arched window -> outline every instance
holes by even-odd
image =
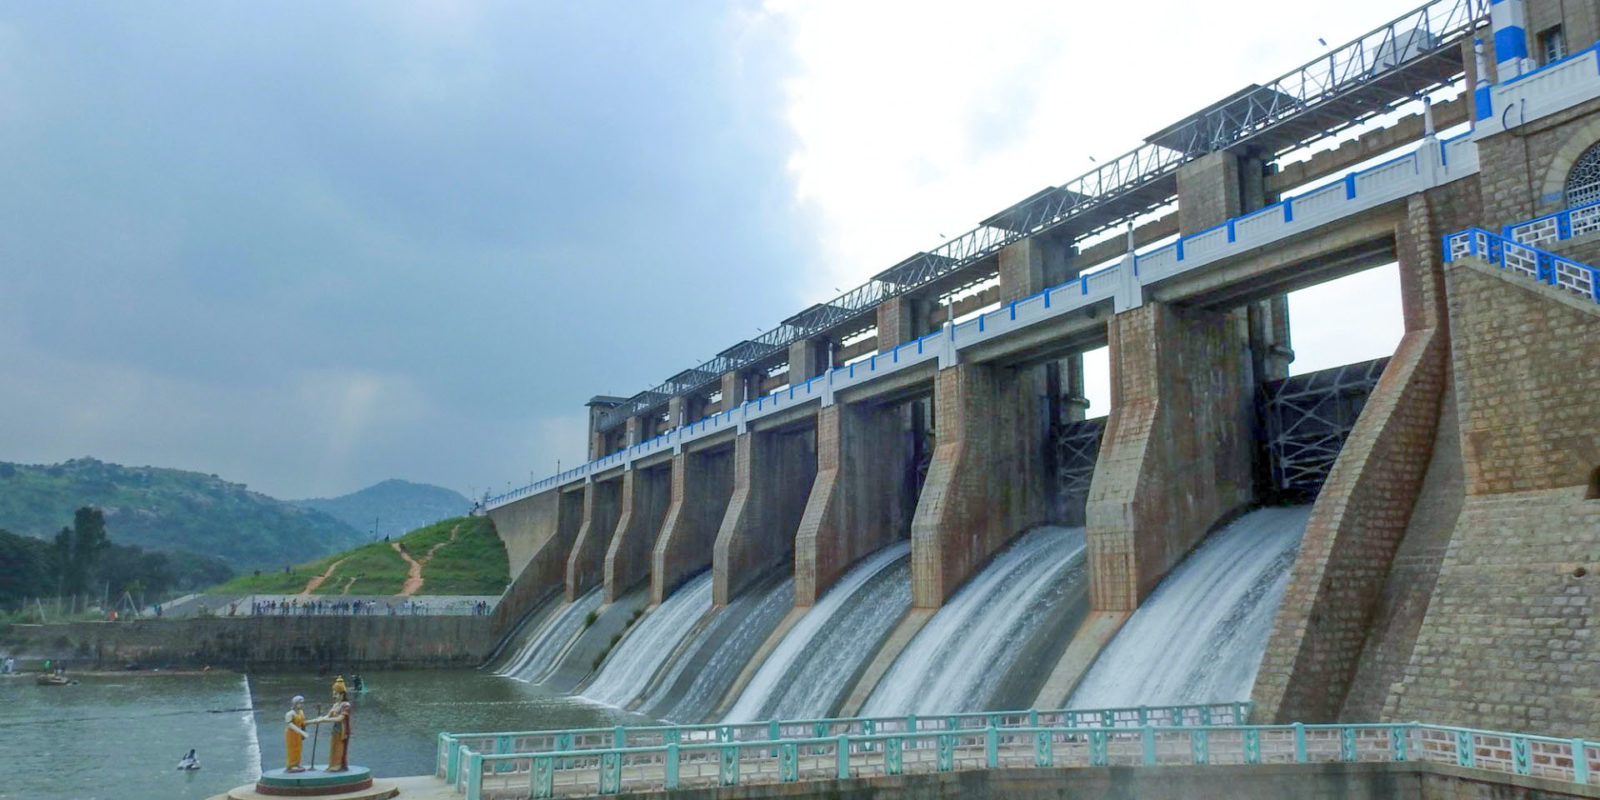
[[[1568,176],[1565,186],[1566,201],[1569,208],[1579,206],[1600,200],[1600,144],[1595,144],[1584,151],[1574,164]]]

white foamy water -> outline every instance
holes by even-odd
[[[680,587],[656,609],[636,623],[636,629],[617,646],[594,681],[581,693],[583,697],[617,707],[625,707],[642,692],[646,685],[693,627],[712,606],[712,573],[708,570]]]
[[[1088,708],[1248,701],[1311,507],[1305,506],[1287,508],[1265,508],[1247,514],[1211,536],[1160,583],[1100,655],[1069,700],[1068,708]]]
[[[248,675],[241,675],[242,691],[243,695],[240,716],[241,721],[246,731],[246,761],[251,781],[259,780],[262,771],[260,743],[255,723],[253,710],[254,702]]]
[[[792,575],[763,591],[740,596],[718,613],[718,617],[702,629],[696,639],[668,669],[650,697],[641,707],[642,712],[675,722],[702,722],[734,681],[752,655],[793,606],[794,591]],[[686,680],[684,673],[693,666],[695,673]]]
[[[551,620],[533,635],[509,666],[498,674],[527,682],[537,682],[555,665],[556,660],[574,636],[583,628],[588,615],[599,607],[603,598],[601,587],[596,587],[556,612]]]
[[[909,542],[901,542],[876,552],[847,572],[791,629],[763,663],[723,720],[730,722],[744,722],[762,719],[820,716],[828,713],[827,699],[849,689],[845,684],[861,662],[868,658],[890,626],[896,623],[909,605]],[[882,582],[873,579],[893,566],[905,576],[887,575]],[[866,591],[873,582],[877,591]]]
[[[1043,527],[1027,532],[956,592],[915,636],[877,686],[860,713],[864,716],[895,716],[914,713],[981,710],[1021,653],[1022,646],[1052,609],[1051,602],[1067,600],[1062,582],[1075,580],[1080,594],[1084,580],[1084,534],[1082,528]]]

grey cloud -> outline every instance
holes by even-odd
[[[429,4],[101,4],[17,4],[0,11],[0,92],[17,95],[0,117],[0,185],[0,240],[0,369],[35,384],[26,405],[0,392],[0,417],[33,428],[0,427],[0,459],[49,460],[83,454],[184,467],[228,463],[230,476],[281,494],[326,495],[395,475],[463,487],[518,477],[576,447],[579,405],[592,393],[637,391],[795,310],[803,271],[819,257],[812,220],[793,205],[780,83],[792,66],[780,30],[737,31],[745,9],[677,4],[483,4],[461,19],[428,19]],[[333,385],[390,387],[400,411],[372,414],[345,448],[328,449],[329,428],[305,420],[340,417],[336,396],[319,405],[315,394]],[[93,394],[97,376],[124,396],[49,403],[50,392]],[[130,426],[113,430],[81,422],[86,415]]]

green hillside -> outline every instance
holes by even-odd
[[[404,590],[411,566],[395,547],[396,543],[421,566],[422,585],[413,594],[438,595],[498,595],[510,581],[507,556],[490,520],[485,517],[461,517],[445,520],[414,531],[391,542],[376,542],[292,567],[286,572],[280,569],[238,577],[212,590],[220,594],[290,594],[302,592],[315,577],[324,577],[312,592],[319,595],[396,595]]]
[[[358,530],[323,513],[271,498],[213,475],[152,467],[126,467],[85,457],[53,465],[28,465],[0,462],[0,528],[40,538],[52,537],[80,506],[93,506],[104,510],[107,533],[116,542],[152,550],[199,553],[217,557],[236,568],[273,568],[351,547],[366,538]]]

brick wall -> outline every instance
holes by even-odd
[[[1593,734],[1593,721],[1600,718],[1600,644],[1592,617],[1597,593],[1593,571],[1600,568],[1600,500],[1587,499],[1600,455],[1600,350],[1583,344],[1600,340],[1600,308],[1472,259],[1447,267],[1453,348],[1466,498],[1404,676],[1392,690],[1383,711],[1388,718],[1428,717],[1451,723],[1546,731],[1559,735]]]
[[[1477,182],[1465,179],[1408,199],[1406,219],[1395,235],[1406,334],[1315,503],[1263,660],[1254,694],[1257,718],[1312,721],[1336,719],[1347,704],[1358,714],[1382,705],[1387,677],[1408,659],[1440,555],[1459,503],[1460,465],[1454,440],[1437,444],[1455,431],[1453,415],[1446,431],[1439,430],[1440,408],[1450,386],[1448,315],[1440,242],[1444,233],[1471,225],[1481,213]]]
[[[1113,408],[1100,449],[1087,506],[1087,533],[1093,609],[1131,612],[1167,571],[1212,529],[1253,500],[1251,437],[1253,399],[1243,319],[1238,316],[1151,303],[1113,317],[1109,328]]]
[[[710,565],[717,532],[729,502],[733,484],[732,464],[733,458],[732,448],[726,446],[704,451],[679,453],[672,461],[670,483],[670,503],[651,554],[651,603],[660,603],[685,580]]]
[[[1047,487],[1044,478],[1042,414],[1039,402],[1043,380],[1041,368],[1018,369],[986,365],[960,364],[939,371],[935,379],[933,408],[937,443],[912,522],[912,587],[914,608],[937,608],[978,568],[1017,534],[1045,520]]]
[[[1600,100],[1594,100],[1479,141],[1480,182],[1484,199],[1484,215],[1471,223],[1497,232],[1506,225],[1565,208],[1566,202],[1563,193],[1566,177],[1573,164],[1583,151],[1600,140]]]

